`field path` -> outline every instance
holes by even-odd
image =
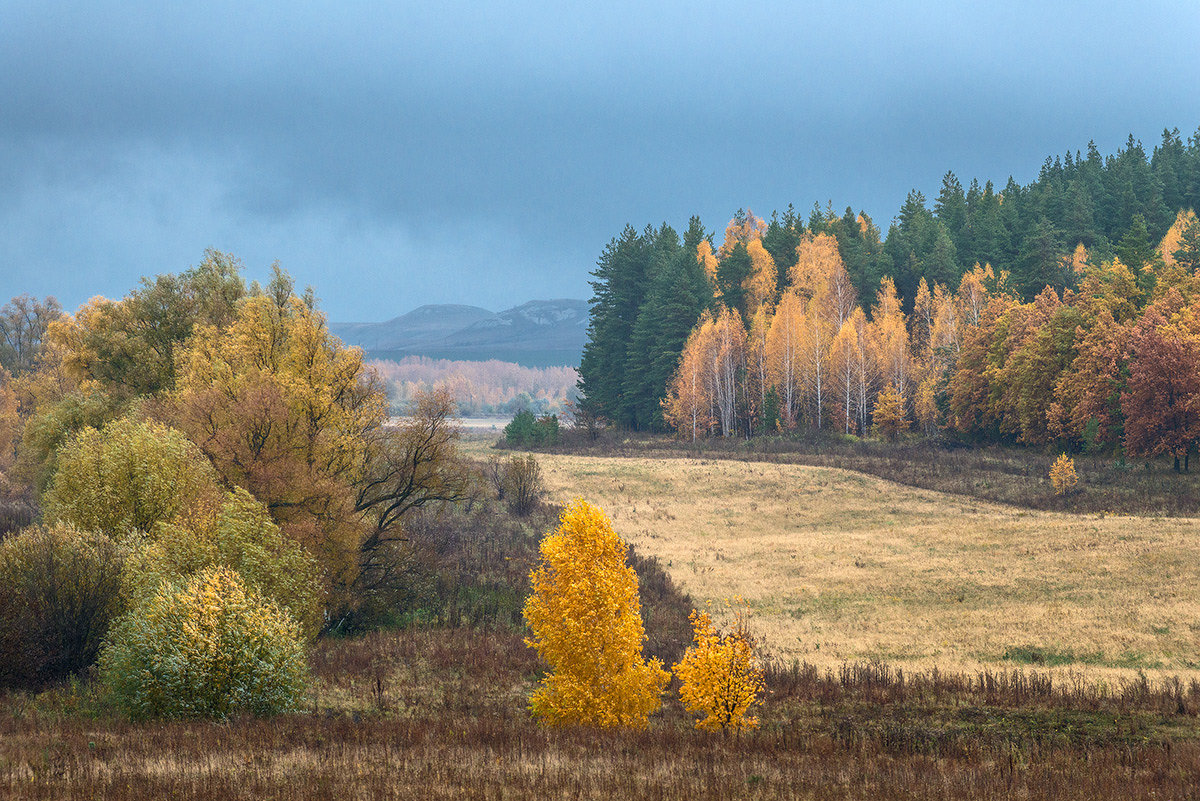
[[[624,458],[538,454],[553,501],[581,497],[606,509],[618,532],[642,552],[659,557],[675,580],[700,603],[743,597],[750,607],[754,625],[775,655],[823,664],[874,657],[906,666],[972,669],[981,666],[1026,666],[1031,660],[1092,674],[1200,676],[1200,520],[1080,516],[1022,510],[899,485],[867,475],[829,468],[722,460]]]

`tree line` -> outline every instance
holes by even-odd
[[[1137,401],[1145,393],[1143,369],[1182,325],[1200,247],[1200,230],[1189,210],[1200,198],[1200,135],[1184,142],[1171,130],[1149,157],[1133,138],[1114,156],[1101,158],[1096,149],[1047,161],[1036,181],[1023,187],[1010,180],[1002,193],[973,181],[967,191],[948,173],[932,210],[913,191],[884,239],[868,215],[816,208],[805,222],[791,209],[766,221],[742,210],[730,221],[719,249],[695,217],[682,239],[668,226],[625,231],[607,246],[593,274],[592,322],[580,370],[581,405],[589,412],[634,429],[673,429],[687,436],[752,434],[800,427],[893,436],[913,425],[928,435],[946,432],[978,439],[1043,443],[1058,439],[1074,447],[1126,446],[1132,454],[1173,453],[1186,460],[1192,443],[1187,400],[1165,404],[1179,420],[1143,424]],[[1120,340],[1107,366],[1089,365],[1113,336]],[[1084,375],[1107,394],[1102,405],[1084,387]]]
[[[465,417],[493,415],[510,415],[525,410],[544,415],[562,413],[573,396],[578,377],[576,369],[564,366],[532,367],[497,360],[477,361],[435,359],[419,356],[408,356],[397,361],[385,360],[373,361],[370,365],[386,383],[392,414],[402,415],[412,408],[416,399],[438,387],[446,387],[454,397],[458,413]]]

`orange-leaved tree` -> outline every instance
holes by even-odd
[[[704,715],[696,724],[696,728],[711,731],[733,731],[757,727],[758,719],[747,714],[759,701],[764,688],[763,669],[755,654],[754,642],[747,628],[744,615],[739,615],[731,631],[723,634],[714,626],[708,613],[693,611],[690,617],[694,632],[694,644],[688,648],[680,662],[673,669],[681,681],[680,696],[687,711]]]
[[[636,572],[626,564],[628,549],[601,510],[579,499],[563,510],[558,530],[545,536],[541,545],[542,562],[531,574],[533,591],[523,610],[532,635],[527,641],[552,668],[531,698],[530,708],[534,715],[551,725],[583,724],[605,728],[621,726],[646,728],[649,715],[658,710],[669,676],[658,659],[645,660],[642,651],[645,635],[641,617]]]

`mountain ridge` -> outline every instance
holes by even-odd
[[[368,359],[395,360],[408,356],[477,361],[496,359],[535,367],[558,366],[577,366],[587,337],[588,301],[560,298],[530,301],[496,313],[480,307],[458,304],[426,304],[384,322],[329,322],[330,331],[348,345],[361,347]]]

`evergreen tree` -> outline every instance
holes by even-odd
[[[581,405],[591,414],[616,421],[629,417],[622,403],[622,380],[628,361],[628,348],[644,294],[649,244],[655,233],[649,226],[642,235],[627,225],[620,237],[610,241],[598,260],[594,276],[588,339],[581,357],[579,388]]]
[[[746,316],[745,302],[746,294],[743,286],[744,282],[751,272],[752,263],[746,245],[740,241],[720,263],[717,272],[717,289],[720,300],[725,306],[740,312],[745,320]]]

